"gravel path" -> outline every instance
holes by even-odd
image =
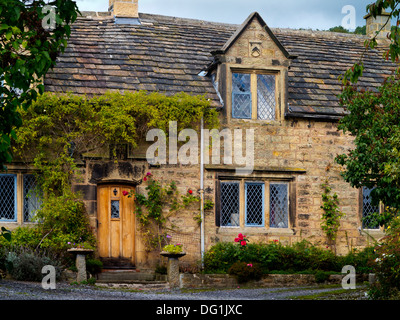
[[[14,281],[10,280],[2,280],[0,283],[0,300],[148,300],[200,300],[204,301],[233,300],[289,300],[295,297],[313,295],[325,292],[330,292],[341,290],[341,288],[320,288],[316,287],[292,288],[262,288],[252,289],[242,288],[227,290],[181,290],[155,289],[149,290],[145,288],[137,288],[134,290],[127,288],[112,288],[92,286],[72,285],[65,283],[57,283],[56,290],[44,290],[39,283]],[[346,299],[357,300],[366,299],[362,290],[345,293]],[[340,295],[332,295],[331,299],[341,299]]]

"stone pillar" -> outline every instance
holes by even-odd
[[[66,250],[76,255],[76,266],[78,271],[77,274],[77,282],[87,281],[86,264],[86,255],[93,252],[93,250],[80,248],[74,248]]]
[[[169,257],[168,260],[167,271],[168,279],[170,286],[170,288],[178,288],[180,287],[179,270],[179,259],[174,257]]]
[[[369,285],[373,285],[376,281],[376,275],[373,273],[369,273]]]
[[[77,253],[76,256],[76,266],[78,270],[77,275],[77,282],[85,281],[87,280],[86,265],[86,256],[83,254]]]
[[[174,254],[166,252],[161,252],[160,254],[168,258],[167,273],[168,277],[168,281],[171,289],[179,288],[180,286],[180,282],[179,263],[179,258],[187,254],[184,252],[176,254]]]

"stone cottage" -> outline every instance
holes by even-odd
[[[73,185],[74,191],[82,191],[93,228],[98,240],[98,255],[106,262],[139,267],[154,265],[159,259],[158,252],[146,253],[138,227],[133,199],[122,196],[123,191],[145,192],[144,176],[149,170],[155,179],[167,182],[176,181],[179,190],[184,194],[188,189],[214,203],[213,209],[203,211],[201,225],[192,217],[199,212],[200,203],[170,218],[177,228],[171,232],[172,241],[183,243],[187,255],[182,259],[188,262],[199,261],[204,250],[219,241],[233,241],[238,233],[243,233],[253,242],[268,242],[276,240],[288,245],[304,239],[326,247],[326,238],[321,228],[322,184],[328,176],[340,200],[340,208],[345,214],[341,221],[336,247],[339,254],[368,245],[370,237],[381,238],[383,230],[371,228],[362,218],[379,209],[371,206],[368,189],[352,189],[340,176],[340,169],[334,158],[352,148],[352,138],[337,131],[338,120],[345,114],[337,101],[342,85],[337,78],[361,56],[367,36],[306,30],[270,29],[258,13],[251,13],[241,26],[139,13],[137,0],[110,0],[109,12],[84,12],[74,25],[67,51],[58,58],[57,65],[44,79],[45,89],[50,92],[94,95],[112,91],[158,91],[168,95],[178,93],[205,94],[220,114],[221,128],[233,133],[235,129],[242,129],[244,142],[247,134],[253,133],[254,158],[250,172],[236,170],[244,164],[211,161],[209,157],[202,163],[188,165],[169,163],[158,165],[149,163],[146,157],[147,143],[136,149],[122,148],[118,164],[105,156],[83,158],[80,164],[84,179]],[[30,223],[35,197],[25,197],[35,183],[29,169],[16,163],[9,166],[9,172],[0,175],[0,223],[9,228]],[[374,88],[395,70],[395,66],[383,60],[381,50],[369,51],[365,59],[366,71],[360,81],[361,87]],[[366,16],[367,30],[372,33],[383,20]]]

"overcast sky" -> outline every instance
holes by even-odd
[[[241,24],[251,12],[258,11],[270,28],[298,28],[326,30],[335,26],[341,25],[343,17],[347,15],[342,13],[342,8],[347,5],[352,5],[356,10],[356,25],[361,26],[365,24],[365,20],[363,18],[366,13],[366,5],[373,2],[372,0],[139,0],[139,12],[146,13],[160,14],[170,16],[199,19],[202,20],[237,24]],[[76,0],[81,11],[107,11],[109,0]]]

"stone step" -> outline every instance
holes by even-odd
[[[96,286],[104,288],[130,289],[131,290],[144,290],[142,291],[151,290],[161,290],[170,289],[169,283],[168,282],[160,281],[133,281],[131,282],[126,282],[122,283],[118,282],[117,283],[111,282],[96,282]]]
[[[135,270],[126,270],[122,269],[120,270],[104,270],[98,274],[96,282],[101,283],[134,283],[139,282],[137,283],[154,282],[167,282],[167,275],[161,275],[153,273],[144,272],[140,272]]]

